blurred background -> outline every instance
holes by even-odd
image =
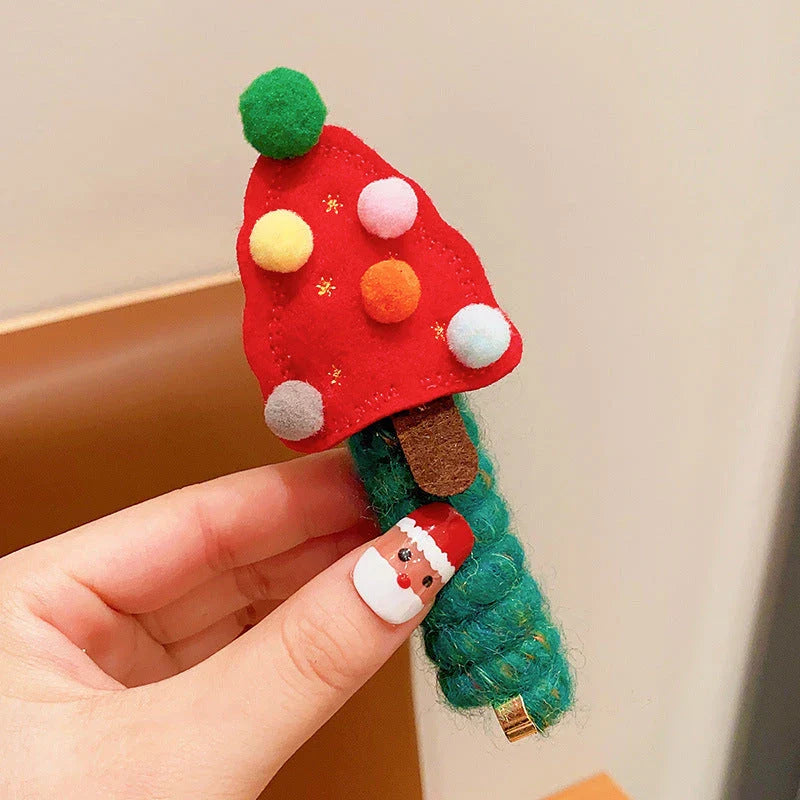
[[[500,301],[523,332],[527,356],[512,377],[474,395],[501,466],[500,479],[556,618],[562,623],[577,676],[577,709],[544,739],[508,746],[491,719],[463,718],[441,705],[419,645],[412,647],[417,734],[426,798],[537,797],[605,769],[636,799],[793,798],[800,781],[798,698],[800,562],[796,516],[794,437],[800,365],[800,146],[800,7],[792,0],[605,2],[310,2],[302,5],[265,2],[0,2],[4,45],[0,50],[5,122],[0,128],[0,328],[8,331],[110,305],[235,280],[234,248],[244,188],[256,154],[243,141],[236,106],[239,92],[258,74],[280,63],[306,71],[329,107],[329,121],[350,128],[427,189],[443,216],[465,233],[481,255]]]

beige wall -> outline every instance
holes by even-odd
[[[430,673],[418,672],[417,698],[429,798],[537,797],[594,770],[607,769],[639,800],[719,797],[771,529],[800,365],[798,328],[798,11],[794,0],[727,2],[430,2],[161,2],[30,4],[1,0],[5,43],[0,53],[5,119],[0,129],[2,265],[1,317],[229,269],[251,151],[241,142],[235,108],[237,93],[255,74],[279,62],[305,69],[316,80],[331,110],[331,120],[351,127],[429,189],[445,216],[466,231],[483,256],[501,298],[526,335],[527,355],[517,374],[478,397],[502,465],[502,481],[572,651],[578,678],[578,710],[545,741],[505,746],[493,724],[456,717],[436,702]]]

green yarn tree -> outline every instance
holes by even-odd
[[[479,454],[479,473],[469,490],[446,499],[464,516],[474,532],[475,544],[471,555],[441,592],[423,624],[426,653],[437,666],[439,684],[447,701],[456,708],[497,707],[520,694],[536,727],[542,732],[556,721],[572,704],[572,683],[570,669],[563,650],[559,630],[551,620],[545,598],[526,567],[524,551],[518,539],[510,531],[510,514],[503,497],[495,490],[494,464],[481,444],[478,426],[463,397],[455,398],[470,437]],[[348,443],[382,530],[387,530],[404,516],[426,503],[441,500],[422,491],[413,479],[390,419],[383,419],[351,437]]]

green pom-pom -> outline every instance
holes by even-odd
[[[239,108],[242,119],[245,139],[259,152],[268,158],[285,159],[300,156],[306,153],[317,143],[326,117],[327,109],[315,86],[305,74],[285,67],[278,67],[256,78],[240,96]]]

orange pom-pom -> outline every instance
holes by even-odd
[[[400,260],[390,259],[373,264],[361,277],[360,285],[365,312],[373,319],[382,323],[395,323],[405,320],[416,310],[421,294],[421,286],[417,276],[409,264]]]

